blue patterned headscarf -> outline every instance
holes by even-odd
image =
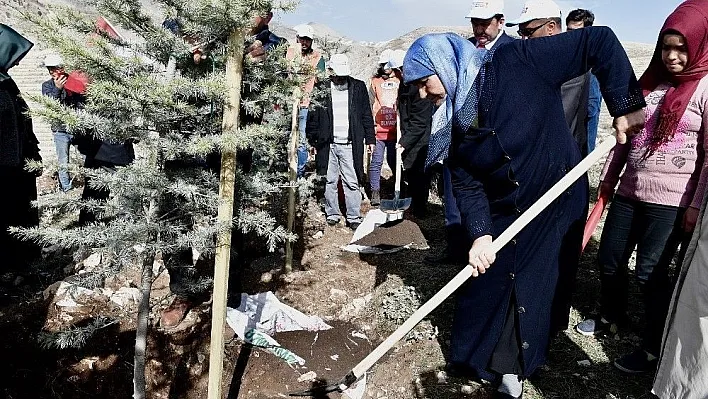
[[[479,87],[475,83],[478,74],[488,55],[486,50],[477,48],[469,41],[454,33],[427,34],[415,41],[406,53],[403,66],[404,82],[407,84],[432,75],[438,75],[447,93],[445,104],[438,107],[433,116],[432,130],[426,163],[426,167],[447,158],[451,140],[453,122],[465,130],[477,123],[477,103]],[[473,102],[465,104],[468,99]]]

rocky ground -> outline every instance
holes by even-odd
[[[335,382],[458,272],[453,266],[426,266],[421,258],[442,248],[441,206],[434,197],[431,216],[416,221],[429,240],[430,251],[407,250],[385,255],[357,255],[339,249],[350,240],[352,232],[344,226],[328,227],[314,202],[303,214],[302,246],[297,249],[296,272],[282,275],[283,255],[278,253],[257,259],[246,269],[244,286],[251,293],[271,291],[284,302],[306,314],[321,316],[335,328],[325,333],[288,333],[275,336],[282,344],[305,358],[307,368],[293,369],[271,354],[245,344],[227,327],[226,361],[224,371],[224,389],[229,398],[277,398],[290,391],[310,388],[314,384],[307,373],[314,372],[320,382]],[[96,254],[77,262],[70,256],[46,250],[43,262],[12,289],[5,291],[0,308],[0,340],[5,358],[0,370],[7,377],[0,385],[0,391],[8,398],[83,398],[128,397],[132,396],[132,369],[137,290],[140,278],[138,270],[127,270],[92,290],[66,293],[72,275],[88,273],[102,261]],[[548,362],[526,386],[526,398],[648,398],[649,377],[626,377],[612,369],[611,360],[636,345],[640,318],[636,316],[632,329],[613,336],[594,338],[581,337],[570,328],[552,344]],[[445,301],[368,373],[365,398],[488,398],[489,386],[447,376],[443,371],[448,350],[454,299]],[[163,331],[157,324],[160,310],[170,302],[169,278],[156,261],[148,355],[148,381],[150,398],[204,398],[207,384],[210,306],[207,302],[192,310],[185,322],[172,331]],[[594,310],[598,283],[593,260],[598,242],[593,238],[581,265],[571,326]],[[107,324],[80,349],[43,348],[43,334],[72,326],[76,328],[93,323]],[[351,337],[354,330],[365,334],[366,340]],[[384,197],[390,196],[390,181],[386,181]],[[52,179],[42,182],[50,190]],[[123,320],[112,324],[104,320]]]

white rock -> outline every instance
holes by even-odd
[[[590,360],[582,360],[577,362],[580,366],[588,367],[592,364]]]
[[[85,268],[94,268],[101,264],[102,257],[100,253],[94,253],[91,255],[83,261],[83,264]]]
[[[320,239],[324,236],[324,232],[323,231],[319,231],[313,235],[312,238],[316,240]]]
[[[131,302],[138,303],[140,299],[141,294],[139,288],[134,288],[122,287],[117,291],[110,297],[110,301],[114,303],[119,306],[123,307],[128,306]]]
[[[61,307],[78,307],[79,305],[76,301],[70,298],[63,298],[54,303],[56,306]]]
[[[468,385],[463,385],[461,388],[461,393],[465,395],[470,395],[474,393],[474,389],[472,386]]]
[[[306,373],[301,375],[297,380],[299,382],[312,381],[316,380],[317,376],[317,375],[314,371],[310,371]]]
[[[438,384],[446,384],[447,382],[447,374],[445,373],[446,372],[441,370],[436,373],[436,376]]]
[[[335,361],[337,361],[339,359],[339,355],[335,354],[336,355],[331,355],[330,358]]]
[[[273,274],[269,272],[266,272],[262,274],[260,280],[263,283],[270,283],[273,279]]]
[[[346,291],[334,288],[330,288],[330,299],[331,301],[340,302],[345,302],[348,298],[348,294]]]

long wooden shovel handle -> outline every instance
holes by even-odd
[[[395,176],[395,198],[398,199],[400,198],[402,167],[402,155],[397,146],[400,141],[402,135],[401,130],[400,122],[400,118],[397,113],[396,119],[397,117],[396,123],[397,135],[395,151],[396,155]]]
[[[342,385],[349,385],[360,378],[369,369],[401,339],[425,317],[436,308],[472,276],[473,268],[469,265],[461,271],[437,293],[417,310],[395,331],[388,337],[365,358],[353,368],[349,375],[344,379]],[[604,141],[590,154],[577,165],[515,221],[498,237],[491,244],[492,251],[496,253],[512,240],[525,226],[565,191],[593,165],[609,152],[615,146],[616,140],[613,136]]]

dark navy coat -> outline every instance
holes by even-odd
[[[463,219],[473,240],[489,233],[495,238],[580,161],[581,155],[564,117],[560,88],[563,83],[592,69],[599,81],[610,113],[615,117],[643,108],[644,100],[626,53],[611,30],[604,27],[593,27],[549,37],[513,42],[499,47],[488,64],[480,102],[480,127],[465,132],[453,129],[453,141],[450,158],[454,190]],[[526,227],[513,241],[498,253],[496,261],[486,273],[470,281],[460,289],[451,342],[451,362],[472,368],[481,378],[490,379],[495,376],[489,372],[490,359],[501,334],[510,304],[514,303],[520,340],[522,376],[528,376],[545,361],[551,321],[551,308],[558,281],[561,251],[570,226],[586,218],[587,182],[584,177],[564,193]]]

